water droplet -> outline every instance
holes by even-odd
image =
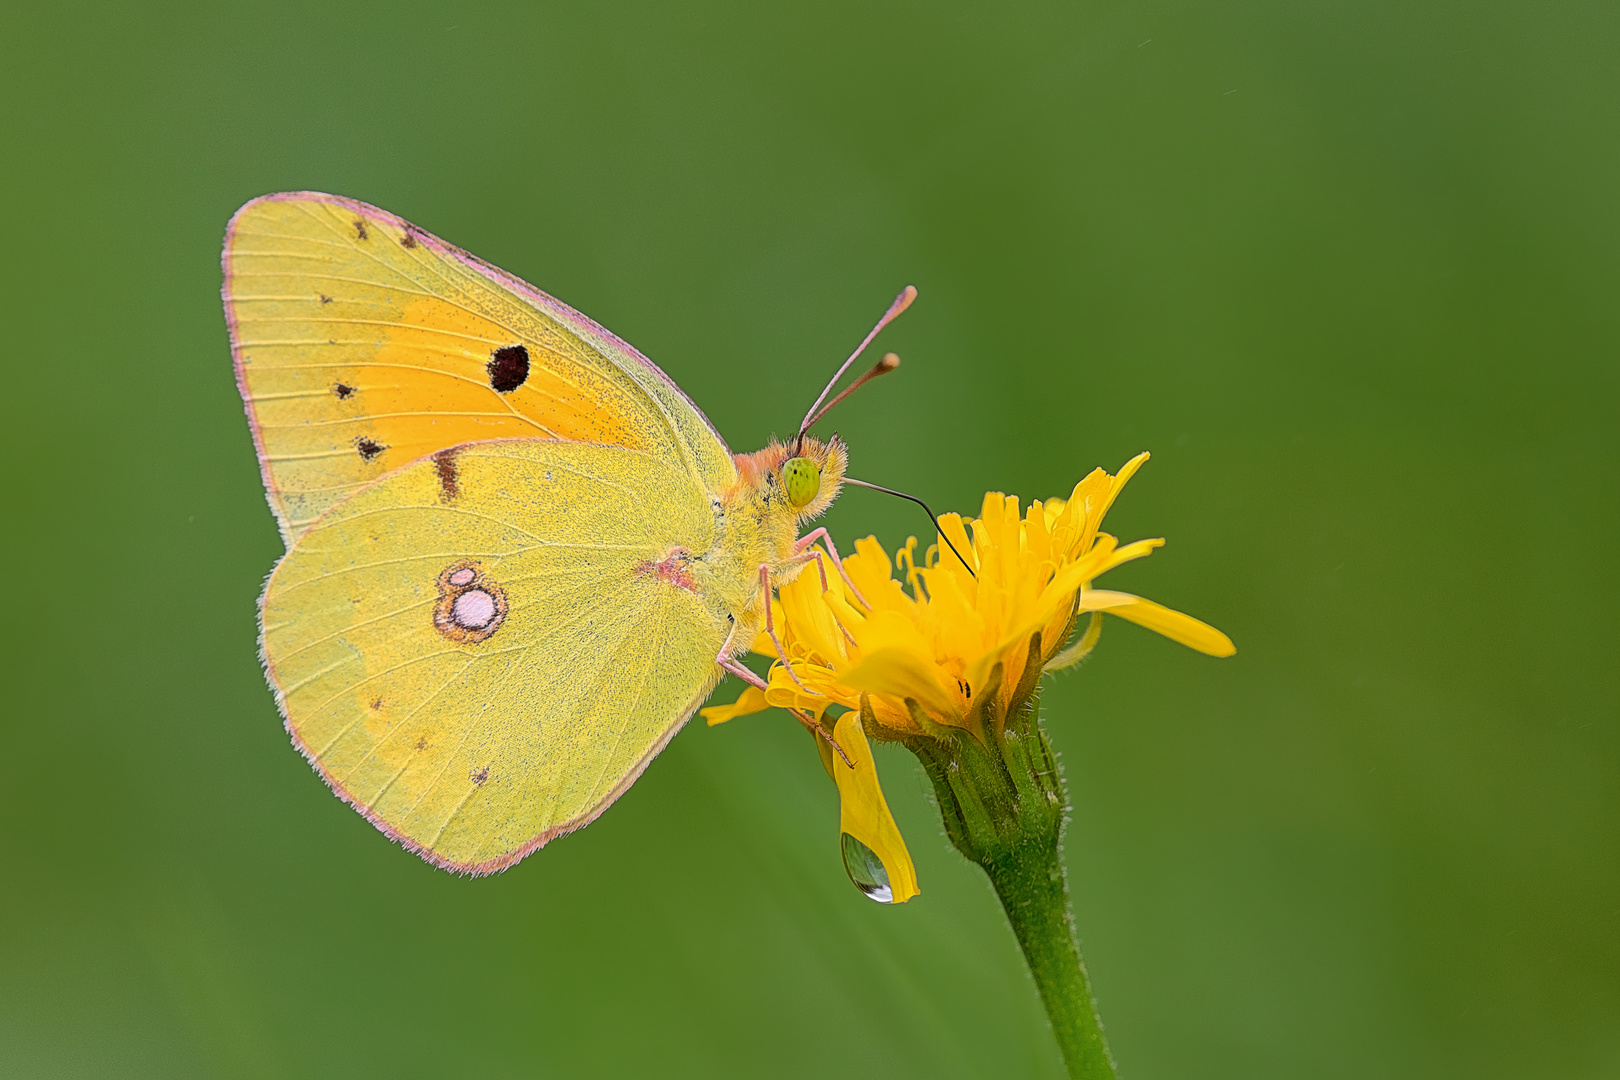
[[[893,893],[888,873],[880,858],[866,845],[848,833],[842,833],[840,837],[841,852],[845,868],[852,882],[865,896],[879,903],[893,903]]]

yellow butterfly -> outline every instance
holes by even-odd
[[[817,539],[843,570],[824,528],[799,538],[798,527],[827,508],[845,480],[846,446],[804,434],[824,412],[825,390],[792,442],[734,456],[700,411],[663,372],[625,342],[557,300],[392,215],[355,200],[304,192],[268,195],[242,206],[226,231],[223,294],[239,387],[246,404],[270,504],[288,547],[261,597],[261,654],[292,740],[338,795],[388,835],[436,865],[473,875],[494,872],[596,817],[632,783],[729,671],[761,685],[735,658],[770,628],[770,590],[818,559]],[[838,374],[916,294],[908,286]],[[895,367],[891,353],[858,382]]]

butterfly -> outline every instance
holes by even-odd
[[[813,564],[822,575],[843,570],[825,528],[798,535],[841,491],[849,456],[841,439],[808,436],[810,425],[857,386],[899,363],[891,353],[824,408],[827,395],[862,350],[917,294],[903,291],[814,404],[794,439],[735,456],[699,409],[649,360],[603,327],[533,287],[383,210],[334,195],[303,192],[266,195],[242,206],[226,229],[223,296],[238,385],[246,407],[268,500],[287,546],[260,598],[260,654],[291,740],[338,795],[389,836],[438,867],[475,875],[495,872],[596,817],[631,785],[728,672],[762,685],[736,658],[771,630],[770,591]]]

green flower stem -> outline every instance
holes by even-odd
[[[992,882],[1037,985],[1071,1077],[1113,1079],[1116,1075],[1095,1008],[1084,964],[1078,950],[1072,922],[1065,876],[1055,845],[1045,849],[1033,845],[1020,857],[1001,864],[981,864]]]
[[[986,872],[1003,906],[1040,993],[1071,1078],[1078,1080],[1114,1080],[1116,1075],[1096,1011],[1075,936],[1060,843],[1067,800],[1054,753],[1038,721],[1038,688],[1031,679],[1028,687],[1020,686],[1002,732],[985,723],[982,738],[962,731],[942,738],[908,737],[903,740],[923,764],[935,790],[946,831],[955,848]],[[1032,653],[1038,658],[1038,635]]]

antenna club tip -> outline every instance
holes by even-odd
[[[891,371],[900,366],[901,360],[897,353],[889,352],[882,357],[876,367],[884,371]]]

